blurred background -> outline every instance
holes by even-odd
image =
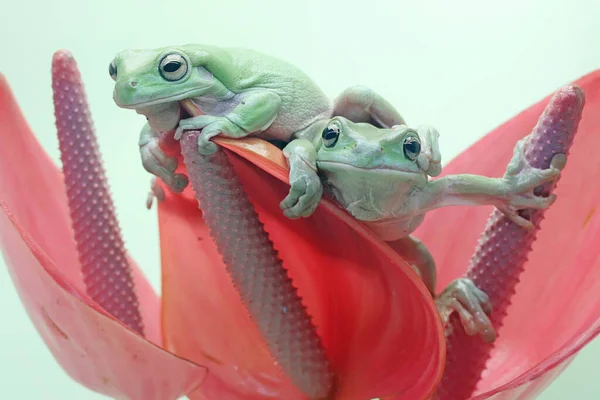
[[[50,65],[53,52],[63,47],[72,51],[81,69],[127,247],[154,285],[159,290],[159,254],[155,212],[144,207],[150,179],[139,163],[137,140],[144,118],[132,111],[117,108],[112,100],[113,83],[108,74],[108,66],[115,53],[126,48],[148,48],[191,42],[251,48],[285,59],[306,71],[332,98],[352,84],[369,85],[393,103],[411,125],[428,124],[437,127],[441,134],[441,148],[445,163],[487,132],[561,86],[600,67],[600,1],[509,0],[502,2],[458,1],[366,1],[306,0],[292,3],[278,0],[187,2],[153,0],[92,2],[55,0],[50,2],[3,1],[0,29],[0,70],[7,78],[28,121],[49,154],[58,162],[59,156],[52,105]],[[4,265],[0,267],[0,399],[68,399],[89,400],[105,398],[80,387],[62,372],[32,326],[20,302]],[[570,398],[585,399],[600,398],[600,384],[596,367],[600,351],[600,342],[594,341],[582,351],[569,368],[538,398],[545,400]]]

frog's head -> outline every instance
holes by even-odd
[[[119,107],[137,109],[169,103],[188,98],[201,96],[209,91],[214,80],[213,76],[203,67],[193,65],[192,59],[185,51],[185,46],[154,49],[150,50],[126,50],[118,53],[109,66],[109,74],[115,82],[113,97],[115,102]]]
[[[394,211],[402,206],[405,198],[412,192],[426,185],[428,178],[426,173],[418,166],[417,159],[421,150],[420,139],[416,131],[403,125],[388,129],[378,128],[368,123],[354,123],[342,117],[335,117],[329,121],[322,132],[321,145],[317,153],[317,166],[325,184],[341,205],[347,209],[357,219],[370,221],[393,217]]]

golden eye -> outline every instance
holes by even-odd
[[[187,60],[181,55],[176,53],[165,55],[161,61],[159,67],[159,71],[162,77],[169,81],[176,81],[181,79],[187,74],[188,68]]]

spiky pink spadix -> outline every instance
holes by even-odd
[[[75,61],[68,51],[60,51],[53,54],[52,71],[56,123],[68,201],[77,249],[88,294],[95,302],[120,321],[142,335],[144,331],[130,266],[128,261],[111,197],[94,131],[80,74]]]
[[[198,132],[189,132],[182,139],[182,152],[192,187],[199,202],[204,217],[234,284],[251,317],[257,325],[276,362],[299,389],[312,399],[325,399],[332,390],[333,378],[326,355],[311,319],[269,238],[253,206],[236,176],[235,171],[222,149],[212,156],[202,156],[197,151]]]
[[[545,210],[524,210],[521,214],[531,220],[536,228],[528,230],[519,227],[510,221],[500,212],[495,210],[490,217],[471,261],[467,275],[478,287],[489,295],[493,308],[490,318],[497,332],[501,328],[513,295],[544,216]],[[525,147],[525,156],[528,163],[534,167],[544,169],[549,167],[554,154],[568,154],[580,120],[584,104],[584,93],[579,87],[571,85],[563,88],[554,95],[527,140]],[[485,344],[480,338],[467,336],[456,318],[452,318],[453,329],[448,341],[448,351],[445,374],[437,393],[439,399],[448,400],[467,400],[474,392],[494,344]],[[549,196],[557,183],[553,183],[535,189],[538,195]]]

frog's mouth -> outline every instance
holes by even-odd
[[[139,102],[122,103],[115,95],[114,99],[117,105],[122,108],[129,109],[133,109],[149,107],[165,103],[172,102],[176,102],[190,97],[190,94],[198,90],[196,89],[191,89],[176,95],[161,97],[143,101]]]
[[[408,176],[421,175],[422,171],[415,165],[415,169],[411,169],[401,168],[397,165],[383,164],[370,167],[360,167],[347,164],[342,162],[325,160],[321,161],[317,160],[317,167],[319,170],[330,171],[352,171],[366,173],[374,173],[395,176],[397,180],[400,176],[404,175]]]

